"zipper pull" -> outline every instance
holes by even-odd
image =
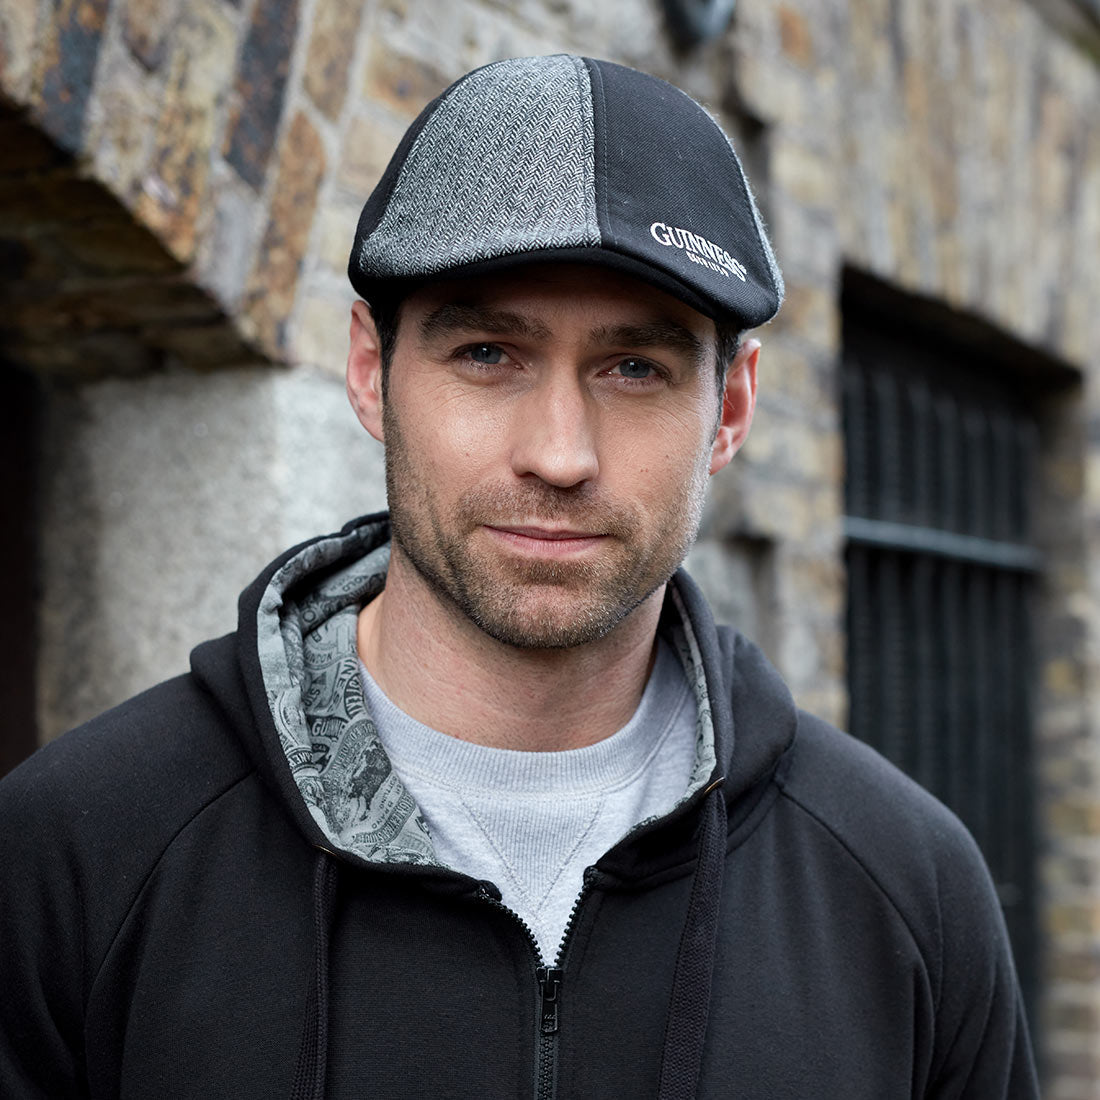
[[[558,1031],[559,998],[563,972],[561,968],[555,967],[539,966],[536,973],[541,993],[541,1006],[540,1029],[542,1034],[552,1034]]]

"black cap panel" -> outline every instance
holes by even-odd
[[[721,129],[690,97],[666,82],[617,64],[585,58],[592,82],[595,129],[597,213],[603,246],[654,266],[713,302],[712,312],[731,316],[747,328],[769,321],[778,308],[783,290],[738,159]]]

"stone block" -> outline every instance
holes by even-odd
[[[92,172],[129,206],[140,192],[142,179],[147,173],[149,159],[157,138],[158,114],[161,110],[162,90],[159,74],[151,74],[124,49],[110,49],[102,59],[96,97],[90,110],[85,143],[87,152],[92,157]]]
[[[826,209],[836,205],[836,194],[840,179],[835,166],[829,159],[813,153],[800,141],[780,140],[773,143],[771,159],[772,182],[804,206]]]
[[[355,296],[350,286],[341,298],[310,295],[304,299],[296,316],[293,337],[293,357],[295,361],[342,377],[345,371],[349,342],[350,307]]]
[[[343,276],[347,269],[355,230],[365,197],[364,193],[361,198],[349,202],[331,201],[325,203],[318,212],[318,224],[314,240],[314,256],[320,265]]]
[[[167,41],[179,14],[180,0],[126,0],[123,16],[123,36],[133,55],[148,69],[158,68],[165,56]]]
[[[786,5],[780,5],[776,13],[779,26],[780,43],[783,54],[798,66],[805,68],[810,66],[814,59],[814,51],[812,37],[806,19],[801,13]]]
[[[196,223],[205,201],[218,108],[231,67],[237,32],[216,0],[197,0],[189,5],[176,34],[163,106],[156,126],[156,143],[136,207],[137,215],[155,230],[172,252],[185,263],[193,259],[196,243]]]
[[[298,0],[257,0],[242,50],[235,85],[236,102],[232,110],[224,151],[226,158],[244,180],[257,190],[261,190],[282,114],[292,52],[298,28],[299,12]]]
[[[407,122],[412,120],[426,103],[445,89],[451,82],[436,66],[429,61],[398,52],[376,37],[371,44],[363,88],[363,93],[369,101],[386,105],[400,118]]]
[[[244,300],[248,335],[255,336],[270,353],[281,356],[286,349],[286,323],[294,304],[301,265],[309,239],[319,187],[325,172],[325,155],[320,137],[305,115],[299,112],[294,118],[282,143],[278,174],[273,191],[269,219],[255,260]]]
[[[15,103],[24,104],[28,101],[33,77],[38,14],[40,5],[32,0],[0,0],[0,91]]]
[[[320,111],[333,121],[337,120],[343,107],[348,84],[349,69],[354,51],[362,14],[363,0],[319,0],[315,9],[306,64],[304,81],[306,90]]]
[[[256,194],[223,164],[215,163],[207,196],[207,212],[195,259],[194,269],[199,281],[231,312],[235,310],[244,289],[262,224],[260,218],[263,211]]]
[[[48,23],[44,47],[39,58],[38,94],[33,111],[36,121],[67,151],[75,153],[81,150],[86,109],[91,96],[97,60],[110,0],[59,0]]]
[[[352,120],[345,139],[342,143],[342,153],[336,176],[339,187],[364,202],[380,178],[399,142],[404,131],[402,126],[391,120],[376,115],[368,117],[358,116]]]

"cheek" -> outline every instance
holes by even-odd
[[[431,468],[438,479],[449,481],[465,478],[468,474],[475,473],[501,454],[507,434],[507,422],[500,409],[485,402],[471,400],[469,394],[460,392],[458,387],[436,385],[423,387],[417,395],[415,406],[402,413],[402,422],[410,425],[406,438],[411,448],[415,447],[417,460],[422,468]]]
[[[709,466],[711,439],[709,423],[693,410],[647,418],[644,422],[626,425],[612,446],[616,465],[628,475],[632,470],[647,495],[664,495],[682,485],[685,492],[700,468]]]

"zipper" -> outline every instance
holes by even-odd
[[[534,975],[539,997],[537,1016],[534,1100],[555,1100],[557,1091],[558,1036],[560,1026],[561,996],[564,974],[564,958],[580,907],[599,875],[593,866],[584,871],[582,886],[572,906],[553,965],[548,966],[543,963],[536,938],[527,923],[495,895],[496,887],[490,883],[480,883],[476,895],[486,903],[506,914],[522,928],[536,962]]]

